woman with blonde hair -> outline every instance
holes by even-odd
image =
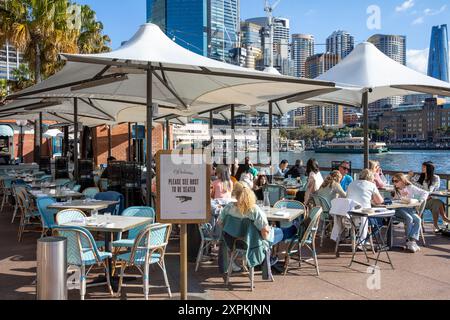
[[[212,182],[211,187],[211,199],[231,199],[233,187],[233,183],[230,177],[230,172],[227,166],[219,165],[216,170],[216,175],[217,179]]]
[[[414,253],[420,251],[420,247],[416,243],[419,239],[421,224],[421,219],[417,212],[417,210],[413,208],[401,208],[396,210],[395,216],[406,224],[406,245],[408,250]],[[426,201],[429,193],[415,186],[408,180],[406,175],[399,173],[394,175],[392,179],[395,189],[394,199],[408,200],[415,199],[421,201]]]
[[[266,214],[263,210],[256,205],[256,197],[252,189],[245,184],[239,182],[235,184],[232,195],[236,198],[237,202],[228,204],[222,211],[219,218],[219,224],[222,225],[227,215],[242,219],[249,219],[253,222],[255,226],[260,232],[263,239],[268,241],[272,245],[276,244],[284,240],[292,238],[297,232],[297,226],[292,226],[286,229],[278,228],[274,228],[269,225]]]
[[[335,170],[327,177],[321,187],[317,192],[317,195],[327,199],[330,204],[332,200],[338,198],[346,198],[346,193],[343,189],[340,183],[342,179],[342,175],[339,171]]]

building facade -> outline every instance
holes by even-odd
[[[23,62],[23,55],[12,46],[4,43],[0,50],[0,79],[15,80],[13,73],[14,70],[19,68],[19,67]]]
[[[373,44],[382,52],[390,58],[397,62],[401,64],[406,65],[406,36],[398,35],[390,35],[376,34],[369,38],[368,41]],[[404,97],[396,96],[385,99],[380,100],[372,104],[371,104],[369,108],[377,108],[379,109],[386,105],[396,106],[400,105],[404,103]]]
[[[315,47],[314,49],[315,41],[313,35],[299,34],[292,34],[292,59],[294,63],[294,76],[299,77],[306,78],[306,69],[305,65],[308,58],[314,55]]]
[[[314,79],[326,72],[332,68],[340,62],[340,59],[338,55],[329,53],[319,53],[321,54],[316,54],[307,58],[305,64],[306,78]]]
[[[229,63],[233,63],[233,54],[232,50],[240,46],[239,31],[240,27],[239,4],[239,0],[147,0],[147,21],[158,25],[167,35],[180,45],[198,54]]]
[[[342,59],[346,57],[354,48],[354,38],[349,32],[339,30],[334,32],[327,38],[326,43],[326,51],[338,55]]]
[[[450,137],[441,132],[450,126],[450,104],[446,103],[435,98],[428,98],[424,104],[414,105],[405,105],[394,108],[390,111],[382,115],[379,119],[379,129],[384,130],[389,129],[393,131],[394,135],[391,139],[398,142],[435,142],[450,141]]]
[[[428,75],[437,79],[444,81],[449,82],[449,43],[447,25],[442,25],[440,26],[434,26],[432,29],[429,57],[428,66]]]

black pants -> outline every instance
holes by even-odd
[[[305,191],[298,191],[296,195],[295,200],[300,201],[298,202],[304,203],[305,197]]]

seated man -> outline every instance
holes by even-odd
[[[340,183],[343,190],[346,192],[348,191],[348,186],[353,182],[353,178],[349,175],[350,169],[350,164],[348,161],[344,161],[340,164],[339,169],[340,174],[341,172],[342,178],[341,183]]]
[[[282,160],[280,164],[276,170],[274,174],[274,177],[282,177],[284,178],[288,170],[288,166],[289,164],[287,160]]]

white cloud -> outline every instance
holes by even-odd
[[[400,12],[407,11],[407,10],[413,8],[415,4],[414,0],[406,0],[406,1],[401,4],[401,5],[396,7],[396,12]]]
[[[438,15],[442,13],[447,9],[447,5],[443,5],[440,9],[437,10],[428,8],[424,10],[424,14],[428,16],[433,16]]]
[[[425,23],[424,22],[424,17],[419,17],[415,19],[412,23],[413,25],[417,25]]]
[[[428,47],[427,49],[419,50],[407,50],[407,66],[412,69],[422,73],[427,74],[428,63],[429,49]]]

